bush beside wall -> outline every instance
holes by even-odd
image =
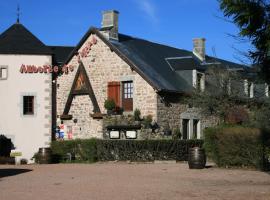
[[[206,151],[208,157],[212,159],[218,166],[225,167],[229,166],[236,167],[244,167],[242,166],[251,167],[262,168],[264,158],[263,157],[263,151],[262,134],[260,129],[255,128],[235,126],[231,127],[227,127],[221,126],[222,127],[209,128],[204,131],[205,138],[204,147]]]
[[[88,139],[82,140],[60,141],[53,141],[51,145],[52,150],[52,154],[61,161],[65,160],[67,153],[75,154],[75,161],[80,162],[110,161],[116,160],[127,161],[127,160],[134,161],[142,161],[165,160],[178,160],[180,161],[187,160],[188,148],[196,146],[202,146],[203,142],[202,140],[110,140]]]
[[[60,141],[55,141],[51,143],[52,155],[52,161],[55,162],[64,162],[62,161],[68,160],[68,158],[67,154],[71,154],[73,158],[77,162],[93,162],[97,161],[96,140],[94,139],[89,139],[85,140],[79,139],[74,140]]]

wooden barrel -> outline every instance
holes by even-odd
[[[195,148],[191,148],[189,149],[188,160],[189,168],[192,169],[203,169],[205,167],[206,161],[206,155],[204,149],[199,147],[193,147]]]
[[[51,163],[51,149],[49,148],[39,148],[38,155],[38,163],[41,164],[47,164]]]

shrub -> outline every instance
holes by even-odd
[[[187,160],[188,148],[196,146],[202,146],[203,142],[202,140],[110,140],[88,139],[83,140],[61,141],[53,142],[51,146],[53,154],[60,156],[62,162],[63,161],[67,153],[76,153],[76,162],[83,162],[106,161],[120,160],[123,161],[127,160],[136,161],[142,161],[165,160]]]
[[[141,114],[140,110],[136,108],[134,112],[134,120],[136,121],[140,121],[141,119]]]
[[[74,140],[60,141],[53,141],[51,144],[52,153],[52,157],[54,162],[60,161],[61,162],[65,161],[67,159],[67,155],[70,154],[74,157],[75,157],[75,161],[80,162],[80,161],[89,162],[95,162],[97,159],[96,154],[97,156],[96,147],[96,139],[86,139],[84,140],[78,139]]]
[[[113,99],[107,99],[106,101],[105,99],[104,105],[105,109],[109,110],[113,110],[116,106],[116,105]]]
[[[152,115],[148,115],[145,117],[143,117],[143,123],[142,121],[143,125],[147,128],[150,128],[151,126],[151,122],[152,124],[153,119]]]
[[[260,168],[262,167],[263,155],[263,147],[261,137],[261,132],[258,128],[253,128],[237,126],[222,126],[218,127],[205,129],[204,133],[205,137],[204,147],[209,158],[213,159],[213,160],[217,165],[222,167],[226,166],[237,166],[239,167],[244,166]]]
[[[181,128],[174,128],[173,131],[173,136],[172,134],[173,139],[181,139],[182,135],[180,129]]]

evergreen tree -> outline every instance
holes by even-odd
[[[254,50],[250,50],[248,53],[252,59],[255,65],[259,66],[260,71],[260,75],[268,82],[270,82],[270,0],[219,0],[220,8],[223,12],[225,17],[231,18],[234,24],[236,24],[240,30],[238,35],[241,37],[246,37],[250,40],[252,45],[254,46]]]

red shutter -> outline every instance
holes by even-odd
[[[115,82],[115,81],[113,82],[109,82],[108,85],[108,99],[113,99],[115,102],[117,107],[120,107],[120,82]]]

